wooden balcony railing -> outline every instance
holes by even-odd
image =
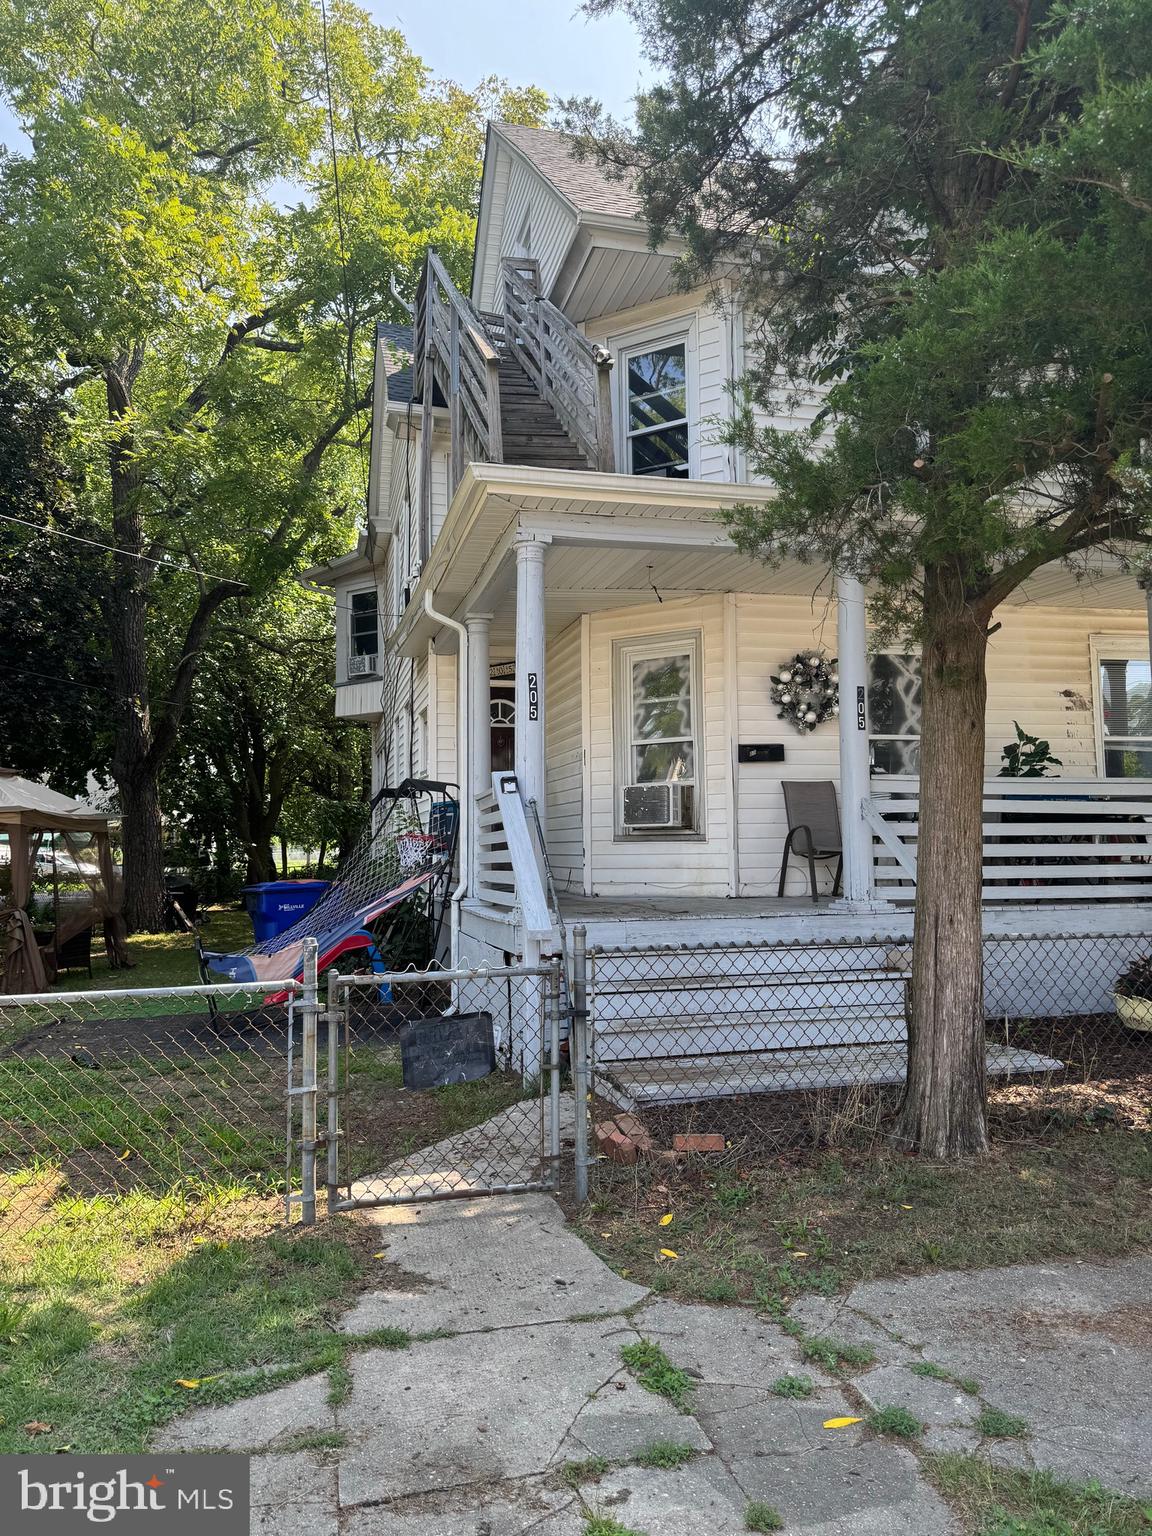
[[[611,411],[610,356],[592,343],[551,303],[539,296],[535,262],[505,262],[501,313],[482,315],[456,287],[438,256],[429,250],[414,303],[413,399],[430,406],[437,390],[447,405],[451,438],[448,496],[452,495],[468,462],[505,463],[500,375],[501,361],[515,359],[593,469],[614,470],[615,456]],[[421,422],[420,565],[425,564],[431,545],[433,426],[431,409],[424,409]]]
[[[501,463],[503,459],[499,373],[501,355],[475,308],[457,288],[436,254],[429,250],[416,297],[414,340],[414,391],[422,403],[420,499],[420,564],[426,561],[431,543],[433,428],[431,405],[437,388],[448,405],[451,437],[449,497],[453,492],[468,461]]]
[[[985,903],[1015,902],[1037,904],[1152,899],[1152,784],[1129,780],[1074,779],[1064,777],[1037,779],[996,778],[986,781],[984,798],[983,897]],[[918,779],[892,776],[873,780],[871,798],[864,803],[863,816],[873,835],[874,875],[877,895],[898,902],[915,900],[920,792]]]
[[[530,259],[508,259],[503,262],[503,329],[508,352],[518,360],[544,401],[551,405],[572,441],[583,451],[591,468],[610,472],[616,469],[611,403],[611,355],[587,339],[561,311],[540,295],[538,264]]]

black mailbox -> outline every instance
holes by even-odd
[[[740,743],[738,747],[738,763],[770,763],[783,762],[785,758],[785,751],[783,743],[752,744]]]

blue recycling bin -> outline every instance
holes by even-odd
[[[302,879],[267,882],[245,887],[243,893],[246,909],[251,920],[256,942],[262,943],[280,934],[297,922],[317,904],[330,887],[330,881]]]

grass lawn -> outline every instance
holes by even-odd
[[[681,1169],[666,1178],[657,1170],[598,1167],[594,1199],[575,1219],[589,1245],[628,1278],[675,1298],[751,1304],[776,1313],[805,1293],[830,1295],[869,1277],[915,1273],[931,1268],[970,1268],[1033,1262],[1082,1255],[1097,1260],[1152,1247],[1152,1138],[1146,1133],[1086,1126],[1053,1129],[1045,1142],[1000,1143],[990,1160],[976,1165],[937,1165],[887,1153],[819,1155],[769,1167],[733,1170]]]
[[[1070,1485],[1047,1474],[996,1468],[982,1458],[959,1455],[928,1455],[921,1461],[929,1478],[975,1536],[1144,1536],[1152,1527],[1152,1509],[1095,1485]]]
[[[0,1231],[0,1454],[36,1451],[129,1452],[142,1449],[153,1428],[191,1406],[229,1401],[318,1370],[338,1368],[351,1343],[332,1331],[332,1321],[381,1267],[371,1259],[374,1230],[351,1216],[328,1224],[321,1232],[274,1231],[279,1206],[220,1184],[194,1203],[139,1191],[122,1202],[57,1196],[32,1224]]]
[[[135,965],[129,970],[111,970],[98,940],[93,949],[93,979],[77,971],[62,974],[56,991],[102,990],[185,985],[195,985],[199,980],[193,935],[185,932],[152,934],[135,934],[128,940],[128,948]],[[201,933],[206,947],[232,953],[247,948],[254,942],[251,923],[245,911],[213,907]]]

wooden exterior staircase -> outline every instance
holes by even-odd
[[[457,288],[435,252],[429,250],[415,301],[413,400],[425,405],[438,395],[447,402],[451,439],[448,492],[451,497],[469,462],[523,465],[546,469],[614,471],[616,466],[611,406],[611,356],[589,341],[539,290],[539,271],[534,260],[509,259],[503,263],[502,312],[481,314]],[[421,565],[430,553],[433,432],[432,411],[421,411]]]

